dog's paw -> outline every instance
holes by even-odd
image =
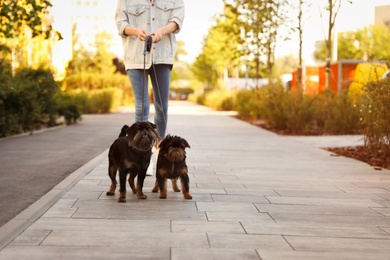
[[[119,197],[118,200],[119,203],[125,203],[126,202],[126,198],[122,197]]]
[[[168,197],[165,195],[160,195],[159,198],[162,199],[166,199]]]
[[[152,191],[153,193],[157,193],[159,189],[160,188],[153,188]]]
[[[188,193],[183,195],[185,199],[190,199],[188,200],[192,199],[192,196]]]
[[[174,192],[180,192],[182,191],[178,188],[173,188]]]
[[[115,192],[107,191],[106,194],[106,196],[114,196],[115,194]]]
[[[143,194],[137,194],[138,199],[147,199],[147,196]]]

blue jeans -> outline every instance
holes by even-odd
[[[149,121],[149,110],[150,106],[148,88],[148,75],[149,75],[152,83],[155,109],[154,122],[157,127],[157,131],[162,139],[165,137],[167,128],[169,91],[170,85],[170,76],[172,65],[168,64],[156,64],[147,69],[145,74],[146,76],[144,80],[144,69],[132,69],[126,70],[130,80],[135,98],[136,122],[145,121]]]

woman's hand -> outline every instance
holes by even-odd
[[[151,33],[150,35],[153,36],[153,43],[157,43],[162,40],[162,38],[163,34],[161,29],[157,29],[157,30]]]
[[[146,31],[140,28],[136,28],[136,34],[139,39],[139,40],[144,41],[145,41],[147,35],[148,35]]]
[[[148,34],[144,29],[140,28],[135,28],[130,26],[126,26],[124,30],[124,34],[128,36],[130,35],[134,35],[138,37],[140,41],[145,41],[146,37]]]

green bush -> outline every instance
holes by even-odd
[[[389,79],[368,83],[364,88],[365,96],[363,97],[362,114],[362,119],[364,127],[365,141],[365,146],[369,152],[374,153],[380,152],[390,156],[390,106],[390,79]]]
[[[16,95],[12,87],[12,73],[11,64],[8,60],[0,59],[0,137],[5,136],[11,135],[11,134],[20,132],[21,128],[18,121],[18,116],[13,104],[10,102],[11,96],[13,100]]]
[[[253,89],[249,90],[241,90],[237,92],[235,97],[234,108],[240,116],[244,117],[245,118],[256,119],[260,118],[260,109],[259,104],[262,102],[259,97],[259,90],[256,90]]]
[[[233,96],[231,92],[226,90],[215,90],[208,92],[205,96],[204,101],[204,105],[220,110],[232,110],[233,108]]]
[[[102,74],[89,72],[85,72],[72,75],[65,78],[63,85],[63,89],[78,95],[84,96],[84,103],[82,106],[83,113],[106,113],[110,111],[110,109],[120,106],[134,105],[134,97],[129,79],[127,75],[123,75],[118,73],[114,74]],[[103,102],[100,105],[99,102]]]
[[[331,134],[361,134],[362,132],[361,115],[358,103],[352,101],[351,95],[348,94],[348,90],[340,93],[332,93],[329,103],[330,116],[327,122],[325,132]]]
[[[68,91],[63,91],[59,92],[56,98],[58,105],[58,115],[63,116],[67,125],[74,124],[81,120],[81,116],[83,108],[83,104],[85,103],[85,96],[81,94],[72,93]]]
[[[322,94],[312,96],[300,95],[285,89],[280,85],[270,85],[258,89],[250,90],[240,90],[236,95],[234,109],[243,117],[254,119],[263,119],[273,128],[287,133],[304,135],[311,134],[320,134],[324,133],[333,134],[351,134],[360,133],[361,127],[359,110],[355,104],[353,104],[347,93],[333,94],[329,105],[330,109],[330,117],[325,130],[325,100]]]
[[[110,112],[113,103],[115,90],[111,89],[105,89],[90,91],[88,92],[87,101],[84,108],[84,113],[106,113]]]
[[[291,92],[292,91],[285,91],[285,98],[283,104],[283,110],[286,115],[287,120],[286,125],[288,132],[295,134],[301,134],[305,135],[310,134],[318,134],[322,132],[323,125],[322,114],[320,99],[316,96],[309,96]]]
[[[51,126],[56,124],[57,110],[57,106],[54,97],[59,90],[59,84],[55,81],[51,71],[44,69],[34,69],[26,68],[17,72],[13,78],[12,85],[18,97],[15,97],[14,104],[16,104],[19,113],[22,126],[27,130],[32,130],[36,124],[47,124]]]

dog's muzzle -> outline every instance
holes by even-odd
[[[134,148],[141,151],[146,151],[151,150],[153,146],[155,143],[155,139],[151,136],[149,134],[141,133],[139,134],[137,134],[132,144],[133,148]]]

